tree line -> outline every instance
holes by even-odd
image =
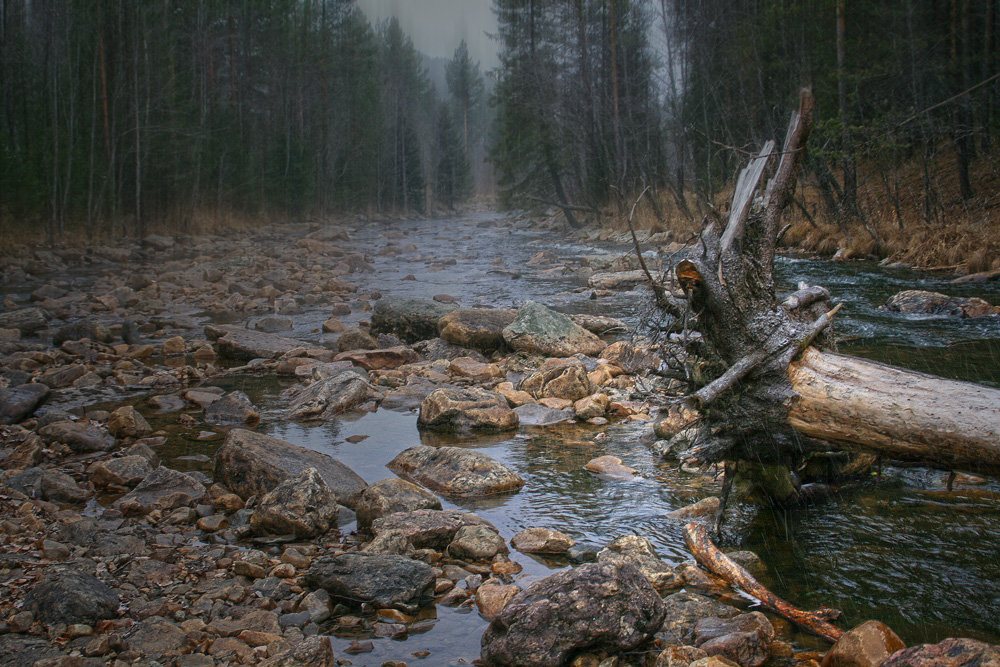
[[[134,2],[123,0],[4,0],[0,9],[0,190],[0,219],[46,225],[51,239],[71,228],[142,235],[154,222],[185,231],[203,217],[322,214],[339,211],[420,211],[450,206],[469,191],[469,155],[482,139],[484,79],[462,44],[449,68],[450,91],[435,91],[420,55],[394,19],[373,27],[353,3],[345,0],[192,1]]]
[[[572,223],[572,212],[623,200],[622,192],[636,193],[644,186],[669,193],[685,215],[692,193],[704,208],[727,185],[755,147],[781,134],[802,85],[813,86],[819,120],[801,181],[817,193],[812,206],[794,201],[810,221],[821,215],[843,227],[860,221],[879,242],[878,232],[857,195],[862,185],[878,193],[901,227],[906,217],[937,221],[955,194],[963,207],[975,205],[977,196],[996,196],[994,191],[976,193],[970,169],[1000,172],[995,152],[1000,96],[997,38],[998,0],[903,0],[493,0],[500,25],[501,64],[497,84],[498,128],[493,153],[503,191],[509,201],[548,201],[563,206]],[[903,211],[907,198],[902,173],[908,167],[919,170],[919,211]]]

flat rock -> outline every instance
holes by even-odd
[[[114,445],[114,437],[101,427],[85,422],[77,422],[66,420],[51,423],[39,429],[38,433],[48,442],[56,441],[64,443],[77,453],[84,453],[106,451]]]
[[[566,316],[551,310],[532,301],[528,301],[520,308],[514,321],[503,329],[503,337],[510,347],[517,351],[553,357],[567,357],[576,354],[597,355],[607,346],[599,337],[576,324]]]
[[[588,281],[588,286],[595,289],[613,289],[621,287],[630,288],[634,286],[649,281],[644,271],[639,269],[619,272],[597,272],[591,275]]]
[[[439,336],[450,343],[482,352],[488,354],[506,347],[502,331],[515,320],[517,311],[509,309],[491,309],[476,308],[472,309],[457,309],[441,318],[438,322]]]
[[[325,454],[304,448],[273,437],[241,429],[233,429],[228,433],[225,441],[215,455],[214,481],[222,484],[245,499],[255,495],[263,495],[278,485],[288,477],[297,475],[305,469],[311,467],[316,468],[340,503],[353,508],[366,485],[363,479],[342,463]]]
[[[334,361],[348,361],[367,370],[378,370],[393,369],[406,364],[413,363],[419,361],[419,356],[412,348],[405,346],[394,346],[380,349],[358,349],[342,352],[335,357]]]
[[[919,315],[953,317],[960,318],[973,318],[987,316],[1000,315],[1000,307],[995,306],[978,297],[971,298],[951,296],[940,293],[920,290],[906,290],[898,293],[889,299],[884,308],[890,311]]]
[[[332,377],[318,380],[304,388],[293,400],[289,409],[288,418],[293,420],[330,419],[337,415],[350,410],[367,401],[377,394],[377,390],[364,378],[354,371],[345,371]]]
[[[297,348],[307,348],[311,346],[299,340],[229,325],[223,325],[214,327],[206,327],[206,336],[211,339],[213,335],[217,338],[216,342],[219,356],[225,358],[245,361],[257,358],[274,359]]]
[[[513,409],[517,415],[520,426],[538,426],[536,427],[548,426],[567,422],[573,420],[575,415],[573,411],[568,409],[557,409],[534,403],[526,403]]]
[[[114,589],[92,575],[69,567],[56,566],[49,568],[38,583],[27,592],[24,599],[23,608],[34,613],[36,618],[50,624],[63,623],[67,624],[82,623],[93,625],[99,620],[116,617],[120,601],[118,594]]]
[[[925,644],[899,650],[891,655],[882,665],[886,667],[1000,667],[1000,648],[977,640],[965,638],[948,638],[937,644]]]
[[[355,509],[359,530],[369,530],[376,519],[397,512],[406,512],[421,509],[429,509],[440,510],[442,506],[440,501],[435,495],[423,488],[409,481],[397,478],[388,478],[371,484],[362,493]]]
[[[485,525],[494,528],[491,523],[475,515],[456,510],[440,510],[423,509],[413,511],[393,513],[374,520],[371,531],[377,536],[389,531],[398,531],[417,548],[429,548],[443,551],[454,538],[460,528],[471,525]]]
[[[123,510],[133,507],[143,512],[148,512],[155,508],[170,510],[180,507],[189,507],[206,496],[205,486],[192,476],[160,465],[148,475],[131,491],[118,501]]]
[[[160,617],[154,617],[140,621],[128,636],[126,643],[127,647],[146,656],[154,658],[166,655],[178,655],[186,642],[186,633],[180,627]]]
[[[336,556],[321,558],[313,562],[305,577],[304,583],[311,588],[321,588],[329,592],[331,596],[343,599],[355,604],[366,602],[380,608],[396,608],[411,610],[429,602],[433,595],[435,579],[434,572],[428,564],[402,556],[364,553],[345,553]]]
[[[292,534],[301,539],[315,538],[327,532],[336,522],[338,511],[337,499],[315,468],[307,468],[294,477],[290,476],[261,498],[250,520],[251,528],[259,535],[281,535]]]
[[[614,651],[634,650],[650,639],[663,622],[666,610],[658,594],[633,566],[625,564],[604,563],[587,565],[558,572],[534,583],[514,596],[491,623],[483,636],[481,656],[486,665],[533,665],[541,667],[555,667],[565,664],[575,652],[592,647],[604,647]]]
[[[44,384],[31,382],[0,390],[0,424],[15,424],[30,416],[46,398],[50,392],[49,387]]]
[[[514,471],[482,452],[458,447],[436,447],[420,445],[405,449],[387,464],[388,468],[400,475],[444,495],[459,496],[483,496],[518,491],[524,484],[524,480]]]
[[[508,406],[506,399],[496,393],[476,388],[444,388],[436,390],[427,396],[421,404],[418,419],[418,425],[435,430],[453,430],[457,431],[474,430],[501,431],[517,429],[519,416]]]
[[[559,554],[565,554],[576,542],[568,535],[559,531],[540,527],[525,528],[513,536],[510,543],[516,550],[526,553]]]
[[[457,308],[453,305],[441,303],[427,299],[387,296],[377,301],[373,309],[371,321],[371,334],[386,333],[394,334],[407,343],[438,337],[438,320]]]

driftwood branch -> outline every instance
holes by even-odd
[[[817,301],[830,298],[830,294],[829,290],[822,286],[808,286],[800,282],[800,289],[787,297],[782,303],[782,307],[789,311],[808,306]]]
[[[756,580],[752,575],[719,550],[712,542],[705,526],[694,523],[685,524],[686,541],[696,560],[711,572],[760,601],[761,606],[783,617],[807,631],[835,643],[844,633],[841,629],[830,623],[830,619],[838,617],[840,612],[829,609],[822,609],[810,612],[799,609],[770,591]]]
[[[721,241],[720,258],[724,257],[735,241],[742,237],[746,222],[759,182],[770,159],[774,152],[775,144],[774,140],[769,140],[763,147],[760,152],[740,174],[735,188],[734,197],[727,225]]]

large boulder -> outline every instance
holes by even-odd
[[[119,500],[120,506],[125,513],[145,513],[155,509],[169,510],[192,505],[206,496],[206,489],[198,480],[189,475],[160,465],[148,475],[131,491]]]
[[[289,409],[288,418],[294,420],[311,420],[315,419],[326,420],[356,407],[377,395],[377,391],[364,377],[353,371],[345,371],[334,376],[314,382],[302,390],[293,400]]]
[[[340,503],[353,508],[366,485],[363,479],[342,463],[325,454],[310,450],[276,438],[242,429],[233,429],[228,434],[222,446],[215,454],[214,479],[245,499],[255,495],[263,495],[277,486],[287,478],[296,476],[308,467],[316,468]]]
[[[54,422],[43,427],[38,431],[39,435],[48,442],[62,442],[78,453],[85,453],[105,451],[111,448],[114,444],[114,437],[101,427],[85,422],[76,422],[68,420]]]
[[[567,357],[576,354],[597,355],[606,347],[605,343],[594,334],[574,323],[569,317],[551,310],[532,301],[528,301],[519,309],[516,317],[512,323],[503,329],[503,337],[510,347],[518,351],[554,357]]]
[[[427,299],[388,296],[377,301],[372,312],[371,323],[371,334],[385,333],[394,334],[407,343],[438,337],[438,320],[457,308],[453,305],[445,304]]]
[[[906,290],[893,295],[884,307],[886,310],[911,314],[933,316],[941,316],[961,318],[971,318],[995,315],[1000,315],[1000,307],[994,306],[982,299],[977,297],[968,298],[951,296],[940,293],[920,290]]]
[[[244,361],[258,358],[273,359],[298,348],[306,348],[310,346],[298,340],[244,328],[228,325],[206,327],[206,336],[210,338],[216,338],[217,350],[220,357],[225,358]]]
[[[49,394],[49,387],[41,383],[27,383],[13,387],[0,390],[0,424],[6,425],[17,423],[31,415]]]
[[[116,617],[120,601],[117,592],[106,584],[90,574],[72,568],[57,566],[46,572],[38,583],[26,593],[22,608],[33,613],[37,619],[51,625],[63,623],[68,625],[82,623],[93,625],[99,620]]]
[[[422,509],[408,512],[396,512],[374,520],[372,524],[372,531],[376,536],[392,531],[398,531],[417,548],[429,548],[443,551],[452,541],[459,530],[464,526],[483,525],[494,528],[491,523],[475,515],[456,510],[442,510]]]
[[[422,509],[440,510],[442,506],[440,501],[436,496],[420,486],[399,478],[389,478],[374,483],[366,488],[362,493],[355,509],[359,530],[369,530],[376,519],[397,512],[404,512]]]
[[[336,522],[338,512],[337,499],[315,468],[307,468],[294,477],[289,477],[261,498],[250,519],[250,525],[257,534],[285,535],[293,534],[298,538],[305,539],[317,537],[327,532]]]
[[[419,445],[404,450],[386,465],[389,469],[401,476],[423,485],[436,492],[451,496],[480,496],[500,494],[519,490],[524,484],[524,480],[514,471],[482,452],[458,447],[438,447]]]
[[[498,394],[478,388],[442,388],[430,393],[421,404],[417,425],[436,430],[454,430],[458,431],[473,430],[504,431],[516,429],[519,423],[517,414],[510,409],[506,400]]]
[[[821,667],[878,667],[890,656],[906,646],[894,631],[880,621],[869,620],[843,634],[826,654]]]
[[[322,588],[333,596],[355,604],[369,603],[379,608],[397,608],[405,610],[413,610],[431,601],[434,590],[435,578],[433,570],[428,564],[404,556],[364,553],[344,553],[339,555],[319,559],[313,562],[305,577],[305,584],[311,588]]]
[[[882,667],[1000,667],[1000,647],[969,638],[948,638],[937,644],[924,644],[898,650],[882,663]]]
[[[568,363],[563,365],[538,371],[529,375],[519,384],[518,389],[526,392],[539,399],[544,398],[555,398],[566,399],[574,402],[592,394],[594,390],[586,369],[582,363]]]
[[[506,347],[502,331],[514,321],[517,311],[509,309],[490,309],[477,308],[473,309],[458,309],[442,317],[438,322],[440,337],[452,344],[481,351],[487,354]]]
[[[555,667],[567,663],[575,652],[592,647],[604,647],[614,651],[633,650],[651,638],[663,622],[666,610],[658,594],[634,567],[627,564],[601,563],[565,570],[533,583],[510,600],[489,626],[482,639],[482,660],[488,666],[529,665]]]

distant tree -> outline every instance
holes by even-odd
[[[457,128],[452,109],[449,105],[442,102],[439,106],[436,135],[436,148],[437,160],[435,172],[435,192],[438,202],[449,208],[453,208],[455,202],[468,195],[470,183],[470,170],[461,134]]]

